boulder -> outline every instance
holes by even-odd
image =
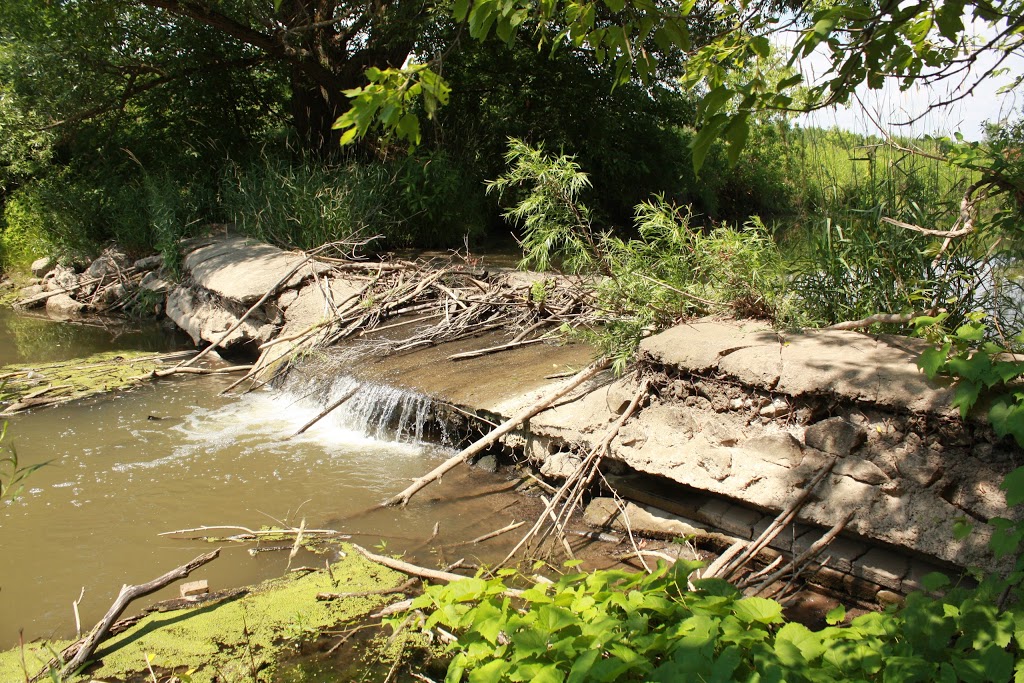
[[[56,265],[56,259],[51,256],[47,256],[34,260],[30,267],[32,274],[36,277],[43,277],[51,271]]]
[[[45,282],[47,291],[69,290],[77,287],[79,282],[79,278],[74,269],[61,265],[57,265],[49,274]]]
[[[134,269],[140,272],[152,271],[162,266],[164,262],[163,255],[157,254],[136,260],[133,264]]]
[[[239,319],[241,312],[236,313],[229,305],[204,293],[198,293],[186,287],[174,287],[167,295],[166,314],[198,344],[203,341],[213,343],[218,341]],[[220,343],[223,348],[230,349],[254,342],[260,344],[270,340],[275,332],[274,326],[268,323],[260,324],[258,320],[247,319]]]
[[[49,297],[46,302],[46,309],[47,313],[51,318],[60,319],[67,319],[79,316],[86,305],[75,300],[65,293],[60,293]]]

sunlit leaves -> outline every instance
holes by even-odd
[[[346,145],[363,136],[374,127],[380,127],[386,135],[394,135],[413,146],[419,144],[421,137],[420,123],[416,107],[421,106],[429,118],[433,118],[439,106],[447,104],[450,91],[448,83],[425,65],[414,64],[402,69],[381,69],[374,67],[367,69],[366,74],[369,84],[359,88],[348,90],[344,94],[350,98],[350,109],[336,121],[333,128],[342,130],[341,144]]]

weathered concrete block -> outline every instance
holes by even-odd
[[[906,555],[893,551],[877,547],[871,549],[855,563],[852,573],[856,576],[878,584],[894,590],[900,590],[903,578],[909,571],[909,561]]]
[[[209,588],[207,580],[199,580],[185,583],[180,586],[180,597],[185,598],[192,597],[209,593]]]

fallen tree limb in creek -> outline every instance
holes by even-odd
[[[71,645],[61,653],[59,662],[53,662],[32,679],[37,680],[48,675],[55,665],[64,665],[59,674],[61,680],[65,680],[76,673],[82,668],[101,642],[107,637],[111,627],[132,601],[155,592],[174,582],[187,577],[198,568],[217,558],[220,553],[219,549],[197,557],[188,563],[170,571],[159,577],[143,584],[130,586],[123,586],[116,600],[105,615],[85,638]]]
[[[640,383],[628,407],[608,429],[598,443],[590,450],[585,458],[546,504],[545,509],[531,528],[508,554],[499,565],[504,565],[522,548],[539,536],[541,545],[551,531],[557,532],[570,557],[571,551],[562,531],[573,511],[579,503],[583,494],[597,472],[602,459],[607,452],[612,441],[625,423],[636,411],[649,393],[651,384],[650,379],[644,379]],[[547,532],[541,535],[542,530],[549,517],[553,520]],[[559,509],[559,514],[555,514],[555,509]]]
[[[503,435],[515,429],[522,423],[546,409],[573,390],[605,369],[611,364],[608,358],[601,358],[582,370],[567,383],[539,401],[526,408],[427,474],[417,479],[408,487],[400,493],[381,504],[382,507],[401,505],[406,505],[412,496],[431,483],[438,480],[445,474],[460,464],[467,461],[493,444]]]
[[[362,386],[357,384],[349,389],[342,397],[335,401],[322,411],[315,417],[286,439],[294,438],[302,434],[322,419],[353,397],[359,390]]]
[[[406,574],[436,581],[449,582],[464,580],[471,577],[465,576],[446,571],[430,569],[385,556],[374,554],[361,546],[353,544],[354,548],[368,560]],[[518,589],[509,588],[504,591],[505,596],[516,597],[521,595],[523,591]]]

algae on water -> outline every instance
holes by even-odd
[[[367,615],[393,598],[385,595],[347,598],[329,601],[316,600],[318,592],[359,592],[398,586],[406,577],[371,562],[344,545],[345,557],[331,568],[336,585],[326,571],[295,573],[259,584],[241,597],[194,608],[150,614],[128,630],[102,643],[92,659],[100,665],[88,668],[88,675],[72,681],[126,681],[147,673],[147,660],[159,674],[188,675],[193,683],[211,683],[215,681],[247,681],[253,683],[271,680],[281,656],[304,640],[315,639],[321,631]],[[66,643],[32,644],[24,649],[25,667],[32,676]],[[0,653],[0,681],[24,680],[20,650]]]
[[[9,413],[37,405],[60,403],[131,386],[153,371],[165,367],[164,361],[170,356],[176,357],[181,354],[154,355],[150,352],[136,351],[119,351],[95,354],[84,358],[41,364],[22,364],[10,365],[0,368],[0,414]]]

